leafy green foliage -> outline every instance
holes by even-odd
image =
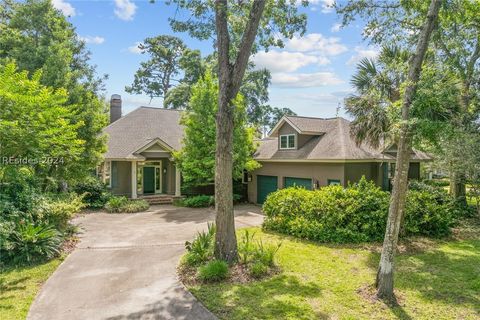
[[[213,253],[214,239],[216,229],[214,223],[208,223],[207,231],[198,232],[196,237],[192,242],[186,241],[185,246],[188,252],[185,257],[185,261],[187,265],[192,266],[200,264],[205,262],[209,260],[213,257]]]
[[[8,239],[1,239],[0,250],[3,259],[3,254],[15,263],[29,263],[47,258],[48,259],[52,258],[59,253],[60,247],[62,240],[61,234],[52,226],[48,225],[38,225],[16,222],[15,230]],[[8,242],[7,246],[4,242]]]
[[[63,89],[54,90],[39,84],[41,72],[35,74],[29,80],[27,72],[17,72],[15,64],[9,64],[4,67],[0,67],[0,143],[2,147],[2,157],[21,157],[31,160],[26,165],[6,164],[0,165],[0,170],[12,170],[17,171],[21,168],[27,166],[31,167],[35,176],[47,185],[47,178],[65,173],[75,162],[79,161],[84,149],[85,141],[79,138],[78,131],[83,124],[79,122],[74,123],[74,115],[67,103],[67,92]]]
[[[255,232],[252,232],[247,228],[239,241],[238,248],[239,262],[247,267],[252,276],[256,278],[259,278],[267,274],[271,268],[275,266],[275,257],[281,246],[281,242],[276,245],[270,244],[264,244],[262,240],[255,240]]]
[[[59,181],[71,181],[86,177],[99,161],[105,150],[105,137],[100,133],[107,122],[106,105],[99,96],[103,86],[103,79],[97,78],[94,69],[89,63],[89,53],[86,49],[85,44],[76,34],[73,26],[60,11],[53,8],[51,0],[30,0],[26,1],[1,1],[2,12],[6,14],[0,14],[0,66],[7,66],[14,61],[19,70],[28,72],[33,83],[22,81],[17,76],[5,84],[2,78],[0,86],[13,94],[9,98],[3,96],[0,101],[5,101],[0,110],[14,111],[13,116],[0,115],[0,119],[14,122],[12,117],[36,105],[36,111],[48,116],[35,118],[28,112],[22,117],[17,118],[18,124],[27,129],[32,125],[36,127],[43,123],[47,130],[40,136],[35,131],[25,135],[17,135],[16,139],[20,139],[19,147],[27,145],[34,150],[26,149],[28,154],[14,153],[10,150],[3,150],[3,156],[32,156],[31,151],[36,151],[35,156],[46,157],[64,156],[64,164],[43,169],[42,175],[54,184]],[[54,94],[40,93],[40,85],[57,90]],[[51,141],[51,149],[44,153],[40,152],[44,145],[42,140]],[[40,143],[37,147],[27,140],[33,138]],[[8,87],[14,80],[19,87],[14,91],[15,87]],[[11,138],[2,132],[0,138]],[[15,128],[10,134],[16,134],[19,129]]]
[[[69,224],[69,220],[77,213],[86,206],[83,201],[83,197],[75,194],[69,194],[62,197],[44,197],[34,211],[36,219],[53,226],[61,232],[67,231]]]
[[[225,261],[219,260],[211,260],[206,264],[199,267],[198,272],[198,276],[201,280],[209,282],[219,281],[225,279],[228,275],[228,265]]]
[[[140,199],[130,200],[125,197],[121,196],[122,197],[116,196],[111,196],[105,205],[105,209],[110,213],[133,213],[145,211],[149,208],[149,204],[146,200]]]
[[[181,204],[184,206],[189,207],[209,207],[214,205],[214,198],[213,196],[203,195],[199,195],[197,196],[189,197],[182,200]]]
[[[105,205],[105,208],[108,212],[113,213],[120,213],[128,202],[127,198],[123,196],[114,196],[109,199]]]
[[[95,177],[91,177],[78,183],[73,186],[73,191],[79,195],[82,195],[84,201],[89,208],[103,208],[108,200],[112,196],[107,189],[106,185],[99,179]]]
[[[268,273],[269,269],[268,266],[259,261],[253,263],[250,268],[250,273],[253,277],[258,278],[260,278],[264,276]]]
[[[150,55],[150,59],[141,63],[140,69],[135,73],[133,85],[125,88],[126,92],[139,94],[144,93],[152,99],[156,97],[165,97],[172,86],[175,76],[179,75],[180,69],[179,61],[187,49],[182,40],[176,37],[167,35],[162,35],[146,39],[138,46],[142,53]],[[167,106],[164,99],[164,107],[168,107]]]
[[[215,163],[216,134],[215,117],[217,111],[218,99],[218,84],[211,73],[207,73],[192,89],[193,94],[189,104],[189,109],[183,114],[181,122],[185,127],[185,134],[183,142],[183,149],[175,154],[175,159],[182,172],[185,184],[190,185],[205,185],[210,184],[214,181]],[[234,150],[234,154],[233,158],[234,164],[234,179],[240,178],[243,173],[243,169],[252,170],[259,166],[257,162],[253,160],[252,156],[255,149],[253,141],[255,129],[247,126],[246,121],[245,105],[242,97],[238,96],[233,103],[235,107]]]
[[[267,216],[263,226],[266,230],[272,230],[303,238],[324,242],[354,242],[381,241],[384,235],[389,205],[389,194],[381,190],[373,182],[369,182],[363,177],[359,183],[351,185],[347,188],[339,186],[330,186],[324,187],[319,190],[311,191],[300,188],[289,188],[280,190],[271,194],[264,204],[263,209]],[[407,204],[402,232],[404,236],[418,235],[433,236],[443,236],[449,233],[454,220],[458,213],[454,204],[449,196],[443,191],[438,189],[433,194],[431,189],[418,190],[418,184],[412,185],[412,189],[407,193]]]

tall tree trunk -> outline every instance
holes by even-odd
[[[214,253],[216,258],[230,263],[237,260],[237,245],[235,231],[233,203],[233,183],[232,179],[233,169],[233,146],[234,108],[231,102],[238,93],[246,69],[258,28],[265,6],[265,0],[257,0],[253,2],[246,28],[241,41],[234,65],[230,61],[230,40],[228,31],[227,10],[227,0],[215,0],[216,25],[219,69],[219,89],[218,110],[216,120],[216,151],[215,174],[215,198],[216,220],[216,232]]]
[[[408,123],[410,107],[414,98],[425,54],[428,48],[430,37],[435,26],[442,0],[432,0],[429,7],[426,19],[418,40],[416,50],[409,63],[408,84],[404,94],[402,106],[402,122],[400,130],[400,139],[399,139],[395,173],[386,230],[380,262],[376,280],[377,294],[379,298],[390,300],[394,299],[393,287],[394,267],[394,256],[397,244],[399,231],[405,204],[407,189],[409,163],[411,150],[411,142],[412,134]]]

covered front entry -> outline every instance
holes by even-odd
[[[137,170],[137,174],[139,178],[137,181],[137,188],[140,194],[155,194],[162,193],[164,189],[163,182],[162,165],[162,161],[147,161],[149,162],[139,163]]]

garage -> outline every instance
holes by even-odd
[[[269,193],[276,191],[278,188],[278,180],[277,176],[272,176],[258,175],[257,178],[257,203],[262,204],[263,204],[265,200]]]
[[[289,177],[285,177],[284,183],[284,187],[286,188],[295,186],[302,187],[309,190],[312,190],[312,179],[304,178]]]

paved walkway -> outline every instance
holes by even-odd
[[[66,259],[44,285],[31,308],[27,320],[47,320],[142,319],[215,319],[176,279],[176,267],[180,257],[184,252],[184,242],[193,238],[196,232],[206,228],[207,221],[214,221],[214,211],[210,209],[193,209],[170,206],[153,206],[146,212],[135,214],[113,214],[99,213],[87,214],[74,220],[83,231],[79,245]],[[264,220],[258,207],[250,205],[241,205],[235,211],[237,228],[258,225]]]

